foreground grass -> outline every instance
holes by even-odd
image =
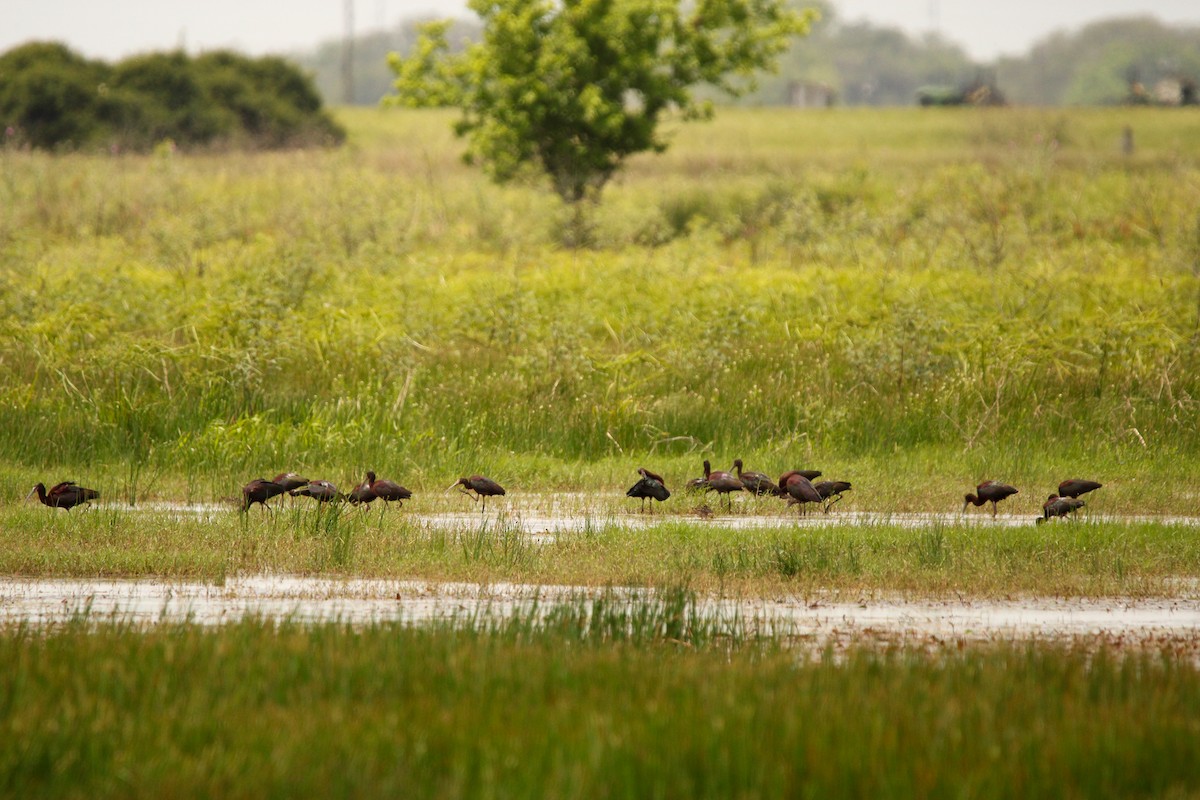
[[[1200,576],[1200,540],[1194,526],[1153,523],[1134,524],[1089,522],[998,528],[933,523],[918,529],[886,524],[732,530],[689,518],[667,518],[647,527],[634,526],[616,517],[591,517],[582,531],[535,542],[514,518],[503,516],[441,528],[398,513],[318,513],[294,510],[244,516],[230,510],[207,520],[158,512],[132,512],[110,509],[54,516],[34,508],[0,512],[0,574],[45,577],[177,577],[219,581],[226,575],[268,573],[339,575],[484,582],[669,587],[682,581],[699,591],[735,595],[905,593],[921,596],[1005,597],[1011,595],[1100,596],[1191,596],[1196,591],[1189,577]]]
[[[854,648],[836,656],[805,657],[774,644],[731,637],[711,624],[679,626],[676,607],[645,610],[637,621],[563,607],[545,627],[520,619],[494,625],[450,623],[434,629],[273,625],[249,621],[213,630],[181,625],[143,630],[79,623],[41,632],[20,628],[0,632],[0,736],[0,793],[13,796],[64,797],[188,796],[687,797],[870,797],[1191,796],[1200,790],[1200,671],[1166,647],[1152,652],[1007,644],[928,654],[919,649]]]

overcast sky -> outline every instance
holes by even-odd
[[[132,53],[183,46],[192,51],[228,47],[255,55],[304,49],[344,31],[347,0],[0,0],[4,10],[0,27],[0,51],[33,39],[63,41],[85,55],[113,60]],[[1103,17],[1151,14],[1168,23],[1200,25],[1200,0],[913,0],[834,0],[843,20],[865,19],[917,33],[935,29],[980,60],[1025,52],[1034,41],[1056,30],[1076,28]],[[401,19],[417,15],[466,16],[464,0],[353,0],[354,26],[357,32],[391,26]]]

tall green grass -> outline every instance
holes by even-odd
[[[597,250],[564,250],[555,243],[560,214],[537,186],[494,187],[458,162],[447,114],[345,112],[353,144],[341,152],[205,156],[91,157],[0,151],[0,453],[11,485],[68,477],[116,483],[118,496],[219,497],[252,476],[290,467],[358,477],[366,468],[408,473],[431,484],[473,471],[498,472],[527,485],[570,486],[599,461],[655,459],[694,473],[701,457],[854,464],[881,473],[899,456],[944,481],[1057,471],[1108,480],[1127,475],[1154,492],[1165,491],[1155,476],[1195,481],[1200,443],[1200,189],[1187,142],[1189,116],[1146,110],[955,113],[912,111],[814,113],[725,111],[713,126],[681,126],[666,157],[636,159],[596,213]],[[1116,144],[1125,123],[1135,127],[1139,153],[1123,158]],[[1175,510],[1195,510],[1193,496],[1171,503]]]
[[[566,605],[557,624],[539,625],[529,616],[497,625],[463,620],[424,630],[389,624],[362,628],[245,622],[213,630],[183,625],[145,630],[80,622],[41,632],[21,627],[0,632],[0,669],[6,677],[0,697],[0,792],[10,796],[107,797],[138,795],[531,797],[871,797],[1190,796],[1200,790],[1200,765],[1195,722],[1200,713],[1200,672],[1166,642],[1159,649],[1001,644],[927,653],[918,646],[881,650],[863,646],[815,655],[732,633],[713,623],[682,629],[671,622],[672,605],[605,629],[577,623],[589,609]]]

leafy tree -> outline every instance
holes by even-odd
[[[464,114],[455,131],[469,140],[466,160],[481,163],[496,181],[507,181],[531,168],[547,176],[563,201],[578,208],[581,200],[594,199],[630,155],[646,151],[660,152],[668,146],[657,130],[662,114],[677,108],[687,120],[711,117],[711,105],[694,98],[692,88],[708,83],[737,96],[753,86],[744,79],[772,65],[794,35],[806,33],[813,15],[791,10],[780,0],[573,0],[470,0],[469,5],[483,20],[483,38],[457,54],[449,53],[448,22],[427,24],[415,50],[408,57],[390,56],[398,94],[384,102],[412,107],[442,105],[459,106]]]

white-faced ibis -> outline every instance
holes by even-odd
[[[788,498],[788,505],[799,504],[801,513],[805,512],[805,503],[823,503],[824,500],[808,478],[797,472],[787,477],[785,491]]]
[[[812,485],[824,502],[824,509],[827,513],[834,503],[841,501],[844,492],[851,490],[851,483],[844,481],[822,481]]]
[[[708,478],[711,473],[711,463],[707,460],[703,460],[703,477],[695,478],[688,480],[684,487],[689,491],[706,491],[708,488]]]
[[[402,506],[402,501],[411,499],[412,492],[394,481],[387,479],[374,479],[369,472],[370,487],[375,497],[382,500],[387,504],[396,502]]]
[[[309,484],[309,480],[293,472],[287,472],[276,475],[271,481],[283,487],[285,492],[289,492]]]
[[[964,497],[963,513],[969,505],[981,506],[990,501],[993,507],[992,514],[994,518],[997,513],[997,503],[1019,492],[1015,487],[995,481],[990,480],[977,485],[975,494],[968,493]]]
[[[284,492],[283,487],[279,484],[262,478],[258,478],[251,481],[242,488],[243,500],[241,511],[247,512],[252,504],[259,503],[265,508],[270,509],[266,501]]]
[[[1077,510],[1085,505],[1085,501],[1074,498],[1051,494],[1043,505],[1043,516],[1037,519],[1036,523],[1041,524],[1055,517],[1067,517]]]
[[[351,492],[348,499],[353,504],[365,503],[369,504],[376,499],[382,499],[386,503],[397,502],[402,505],[402,501],[412,497],[411,491],[393,481],[386,479],[378,479],[373,471],[368,471],[364,482],[356,486]]]
[[[732,492],[739,492],[745,489],[740,479],[732,473],[724,471],[712,471],[710,464],[706,459],[703,464],[705,471],[705,479],[706,491],[716,491],[725,498],[728,508],[732,511],[732,502],[730,496]]]
[[[785,492],[773,480],[764,473],[752,471],[743,471],[743,462],[741,458],[733,460],[733,468],[738,478],[742,483],[745,490],[757,495],[768,494],[781,497]]]
[[[73,481],[65,481],[52,486],[48,491],[43,483],[39,482],[34,486],[26,497],[26,501],[36,493],[40,502],[48,507],[69,509],[99,497],[99,491],[80,486]]]
[[[493,480],[479,475],[475,475],[468,477],[462,477],[449,487],[447,491],[457,486],[465,487],[459,490],[474,500],[482,499],[481,513],[486,511],[486,499],[490,496],[502,496],[506,494],[505,489]],[[474,495],[469,493],[473,491]]]
[[[811,482],[822,475],[822,472],[818,470],[792,470],[782,474],[778,480],[777,484],[781,491],[781,496],[786,493],[787,484],[789,479],[794,476],[800,476]]]
[[[665,479],[660,475],[650,471],[644,467],[640,467],[637,471],[642,477],[651,479],[665,485]]]
[[[1058,495],[1062,497],[1077,498],[1081,495],[1096,490],[1104,485],[1095,481],[1079,479],[1070,479],[1059,484],[1058,489]]]
[[[375,473],[367,472],[367,480],[355,486],[347,496],[348,501],[353,505],[364,504],[369,504],[376,498],[371,488],[371,482]]]
[[[661,476],[647,470],[643,467],[637,470],[641,477],[626,493],[628,497],[638,498],[642,500],[642,511],[645,511],[646,500],[649,498],[662,502],[670,497],[670,492],[665,486],[665,482]],[[653,510],[653,504],[650,509]]]
[[[338,500],[344,500],[345,496],[340,493],[335,485],[328,481],[322,480],[309,481],[306,485],[289,490],[289,495],[293,497],[303,496],[312,498],[321,503],[326,503]]]

